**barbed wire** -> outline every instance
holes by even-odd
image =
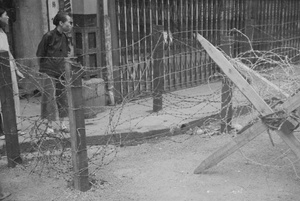
[[[119,147],[125,145],[129,141],[137,143],[154,138],[175,135],[181,133],[186,134],[186,139],[197,136],[208,138],[217,135],[221,135],[220,124],[227,121],[220,118],[222,89],[222,85],[220,81],[226,78],[194,38],[181,38],[176,36],[188,33],[192,36],[195,30],[173,33],[173,45],[185,46],[184,53],[181,48],[177,51],[168,50],[163,59],[165,61],[178,59],[183,61],[178,68],[169,66],[175,63],[163,64],[164,74],[161,78],[171,77],[184,80],[172,84],[173,90],[169,90],[165,87],[162,94],[163,109],[158,112],[152,112],[153,104],[152,100],[154,88],[153,83],[153,63],[156,59],[148,52],[136,61],[133,57],[132,62],[127,61],[115,67],[113,71],[124,72],[115,77],[115,83],[121,83],[123,88],[133,88],[124,91],[129,93],[120,94],[122,98],[120,103],[116,105],[108,105],[109,98],[105,86],[108,80],[96,78],[97,82],[93,83],[87,83],[83,80],[83,90],[88,91],[90,102],[87,98],[83,107],[86,116],[89,111],[93,113],[93,118],[85,118],[87,138],[94,136],[103,141],[97,146],[88,145],[87,150],[90,175],[94,175],[104,166],[110,164],[118,153]],[[18,68],[26,74],[27,80],[22,82],[20,86],[24,94],[29,93],[21,102],[21,129],[24,134],[20,135],[20,143],[24,145],[21,156],[26,160],[22,167],[31,173],[42,174],[52,172],[53,176],[63,178],[69,181],[74,174],[72,170],[72,162],[69,133],[60,132],[58,122],[55,121],[55,134],[48,134],[46,120],[40,116],[41,93],[45,93],[42,83],[43,75],[31,66],[26,65],[26,61],[37,61],[38,57],[17,59]],[[262,39],[252,41],[239,30],[233,29],[228,32],[244,35],[247,40],[235,39],[231,42],[215,44],[220,50],[221,45],[233,45],[237,43],[248,43],[251,50],[241,52],[234,58],[230,55],[226,55],[231,62],[242,62],[261,76],[259,77],[252,73],[247,72],[243,74],[260,96],[267,100],[277,97],[281,100],[285,100],[281,93],[275,90],[264,82],[261,78],[262,77],[273,83],[279,88],[290,96],[300,88],[299,76],[300,68],[290,61],[300,53],[296,47],[278,47],[266,50],[257,50],[253,49],[253,43],[265,43],[266,41]],[[259,115],[255,109],[236,87],[230,84],[232,93],[233,118],[228,124],[233,128],[230,134],[235,137],[238,130],[250,123],[256,121]],[[92,68],[82,65],[74,65],[83,73],[92,73],[96,70],[101,71],[107,66],[97,66]],[[121,47],[112,51],[121,51],[131,48],[154,35],[150,34],[140,40],[126,47]],[[282,38],[278,40],[268,33],[269,40],[274,43],[298,39],[299,37]],[[65,83],[61,77],[53,80],[60,82],[66,87],[72,86],[74,83]],[[267,164],[259,163],[244,155],[247,160],[262,166],[268,166]],[[195,32],[214,31],[224,32],[226,30],[199,30]],[[136,133],[139,137],[132,139],[129,133]],[[290,56],[284,53],[289,49],[294,53]],[[288,161],[287,150],[280,158],[286,157]],[[294,164],[298,161],[290,161],[295,170]],[[2,63],[0,63],[2,67],[11,68]],[[33,89],[37,91],[36,93],[28,92]],[[57,107],[54,112],[57,120]],[[53,97],[49,99],[49,103],[54,101]],[[68,108],[73,111],[79,108]],[[186,55],[191,59],[183,59]],[[177,143],[183,142],[170,139]],[[255,30],[261,26],[254,26]],[[167,71],[168,67],[174,69]],[[194,74],[198,69],[198,75]],[[133,83],[132,87],[127,83]],[[153,47],[160,45],[156,43]],[[174,89],[185,89],[178,91]],[[85,53],[78,56],[85,56]],[[267,66],[261,69],[260,66]]]

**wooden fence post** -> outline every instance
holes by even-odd
[[[231,123],[233,115],[232,104],[232,84],[225,74],[222,80],[222,86],[221,105],[221,133],[228,133],[231,129]],[[230,36],[222,35],[222,43],[221,47],[224,52],[229,55],[231,55],[232,50],[231,45],[232,47],[232,36]]]
[[[164,40],[163,37],[163,33],[164,27],[161,25],[156,25],[153,30],[157,32],[155,33],[154,34],[153,39],[153,43],[155,48],[153,54],[153,61],[154,59],[153,66],[153,112],[157,112],[161,110],[162,110],[162,93],[164,89],[164,63],[163,58],[164,54],[163,49],[163,44]]]
[[[0,92],[1,106],[3,118],[3,131],[5,135],[6,147],[6,151],[8,163],[8,167],[15,167],[17,163],[22,163],[22,160],[20,156],[20,151],[18,139],[17,129],[16,116],[14,100],[14,94],[12,85],[11,70],[10,66],[9,55],[7,51],[0,51]]]
[[[82,72],[79,67],[72,66],[70,60],[66,60],[65,65],[66,77],[67,85],[66,83],[68,97],[69,111],[70,130],[71,140],[72,158],[74,174],[74,185],[75,189],[82,191],[86,191],[90,189],[88,177],[88,161],[86,143],[85,123],[84,114],[83,103],[82,88]]]

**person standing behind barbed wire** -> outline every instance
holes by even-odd
[[[20,78],[24,78],[24,76],[19,70],[11,53],[9,47],[8,39],[6,33],[5,34],[4,29],[7,25],[8,27],[9,19],[9,18],[5,9],[1,7],[0,8],[0,50],[3,50],[8,52],[9,56],[9,60],[11,71],[12,86],[14,94],[14,101],[16,114],[17,120],[17,124],[18,130],[20,130],[21,122],[21,113],[20,104],[19,93],[17,77],[18,75]],[[2,118],[0,118],[1,129],[2,127]],[[1,110],[1,102],[0,104],[0,112]]]
[[[48,120],[46,133],[53,133],[54,131],[52,122],[56,120],[56,114],[55,109],[53,106],[57,105],[60,126],[60,130],[65,132],[69,132],[64,119],[68,116],[68,106],[64,84],[64,76],[65,62],[64,58],[67,57],[70,50],[66,33],[70,32],[73,26],[73,22],[71,17],[68,13],[64,12],[58,12],[54,18],[53,23],[56,27],[55,29],[48,32],[44,35],[38,46],[36,54],[38,58],[40,68],[38,72],[42,73],[45,79],[43,79],[43,88],[41,100],[41,117]]]

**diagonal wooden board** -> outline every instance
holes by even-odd
[[[225,57],[225,56],[203,37],[198,33],[197,38],[198,42],[199,41],[210,56],[223,71],[240,90],[245,96],[249,100],[262,116],[274,113],[274,112],[270,107],[256,92],[232,65]],[[195,169],[194,173],[197,174],[202,172],[206,169],[211,167],[217,164],[221,161],[240,148],[268,129],[261,121],[246,129],[241,135],[237,137],[231,142],[223,147],[206,159]],[[289,127],[292,127],[292,124],[287,121],[282,125],[281,129],[276,131],[276,132],[286,143],[297,156],[300,159],[300,144],[299,140],[295,137]],[[294,110],[300,106],[300,99],[299,95],[290,98],[282,107],[287,113]]]

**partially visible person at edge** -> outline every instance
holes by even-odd
[[[18,120],[20,117],[20,103],[19,96],[17,79],[17,75],[21,77],[22,78],[24,78],[23,74],[19,71],[12,55],[9,49],[9,46],[7,36],[5,32],[4,31],[5,26],[7,26],[9,22],[9,18],[5,9],[1,7],[0,8],[0,50],[8,51],[9,55],[11,72],[12,82],[14,94],[14,99],[16,110],[16,115]],[[4,193],[0,182],[0,200],[3,200],[9,196],[10,196],[10,193],[6,192],[5,191]],[[0,118],[0,135],[3,134],[2,126],[2,118]],[[1,102],[0,105],[0,111],[2,111],[1,108]]]
[[[56,28],[46,33],[42,38],[38,46],[36,54],[38,58],[40,68],[38,72],[42,73],[43,79],[43,86],[41,106],[41,117],[47,120],[47,133],[54,133],[53,125],[52,121],[56,121],[56,114],[55,109],[57,105],[58,110],[59,122],[59,129],[64,132],[69,132],[69,129],[66,125],[65,119],[68,115],[68,106],[64,84],[65,57],[67,57],[70,52],[70,49],[66,33],[71,32],[73,25],[73,21],[71,17],[68,13],[64,12],[58,12],[54,18],[53,23],[56,27]]]
[[[7,36],[4,30],[5,27],[8,26],[9,21],[9,17],[5,8],[2,8],[0,4],[0,50],[3,50],[8,52],[9,56],[9,60],[11,71],[12,86],[14,94],[14,101],[16,114],[17,120],[17,124],[18,130],[20,130],[21,124],[21,114],[20,105],[19,92],[17,76],[21,77],[19,78],[24,78],[24,75],[20,72],[12,55],[10,51],[8,40]],[[0,135],[3,135],[3,128],[1,114],[0,117]],[[1,104],[0,102],[0,104],[0,109],[2,115]]]

